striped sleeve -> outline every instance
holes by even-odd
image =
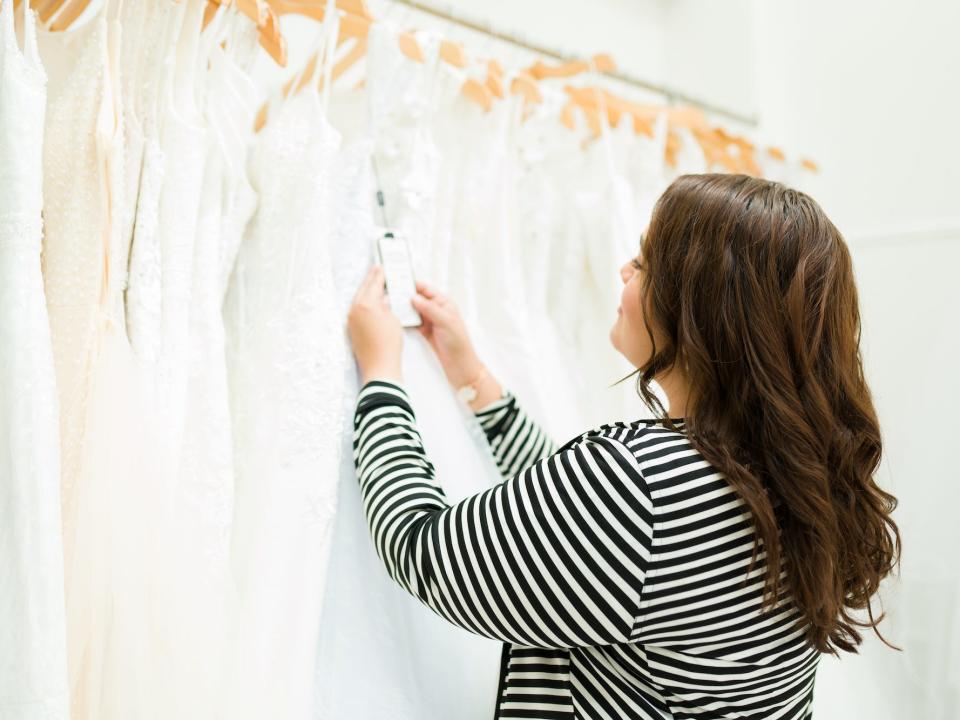
[[[587,433],[492,488],[450,506],[436,480],[432,462],[427,458],[409,398],[400,384],[372,379],[360,390],[354,421],[354,455],[366,517],[377,553],[396,582],[445,619],[476,634],[507,642],[543,648],[581,647],[628,642],[639,608],[640,594],[651,551],[652,504],[636,458],[621,441],[607,435]],[[520,442],[517,453],[527,452]]]
[[[492,450],[497,465],[503,477],[509,479],[541,458],[554,453],[557,449],[556,444],[526,413],[519,404],[514,394],[508,389],[504,389],[501,398],[488,404],[474,413],[484,432]]]

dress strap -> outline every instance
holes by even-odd
[[[40,57],[36,33],[36,13],[32,9],[29,2],[21,2],[22,6],[24,18],[24,46],[23,50],[24,56],[28,64],[37,69],[42,69],[42,63]]]
[[[11,49],[16,54],[18,50],[17,41],[14,26],[13,0],[6,0],[0,3],[0,41],[3,45],[2,50],[4,54],[3,60],[6,61],[7,54]]]
[[[322,75],[323,79],[322,102],[324,113],[328,112],[332,80],[333,61],[335,56],[339,34],[340,19],[335,0],[327,0],[324,18],[324,28],[326,32],[323,50],[323,58]]]
[[[299,71],[292,76],[290,87],[295,89],[300,88],[307,70],[312,68],[311,73],[316,72],[319,64],[324,81],[323,100],[323,108],[326,112],[329,96],[329,86],[332,73],[332,59],[335,53],[337,39],[339,32],[339,13],[337,9],[335,0],[326,0],[324,15],[317,37],[313,44],[313,51],[306,56],[314,58],[303,64]],[[282,103],[284,98],[271,98],[270,105],[270,111],[274,110],[276,106]],[[312,87],[316,87],[315,82],[308,82]]]

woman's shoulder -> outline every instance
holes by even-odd
[[[686,443],[685,425],[682,419],[673,419],[673,428],[668,427],[664,421],[656,419],[639,419],[631,421],[616,421],[602,424],[587,430],[571,438],[558,449],[563,450],[591,440],[612,440],[633,448],[649,447],[664,444]]]
[[[621,455],[628,456],[651,496],[667,498],[674,495],[692,500],[701,495],[715,496],[732,490],[723,474],[706,460],[691,442],[683,420],[674,418],[671,427],[662,419],[645,419],[605,423],[590,429],[571,439],[559,448],[560,452],[586,445],[604,445],[611,448],[616,447]]]

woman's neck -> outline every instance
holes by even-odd
[[[667,395],[668,403],[668,416],[674,418],[685,418],[687,410],[688,384],[682,372],[675,368],[658,377],[656,381]]]

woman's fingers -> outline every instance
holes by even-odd
[[[383,292],[382,268],[378,265],[373,265],[368,272],[357,293],[357,298],[369,302],[376,301]]]
[[[425,320],[434,322],[442,319],[442,313],[441,306],[436,296],[430,298],[420,295],[415,295],[411,300],[413,306]]]
[[[429,299],[433,299],[436,293],[434,288],[426,283],[419,280],[415,282],[416,289],[418,293]]]
[[[361,282],[356,292],[356,298],[358,299],[366,297],[367,291],[372,283],[377,271],[377,267],[374,265],[369,268],[367,274]]]
[[[416,287],[418,294],[432,301],[438,305],[442,306],[447,304],[448,300],[447,296],[439,292],[431,285],[420,281],[416,281]]]

